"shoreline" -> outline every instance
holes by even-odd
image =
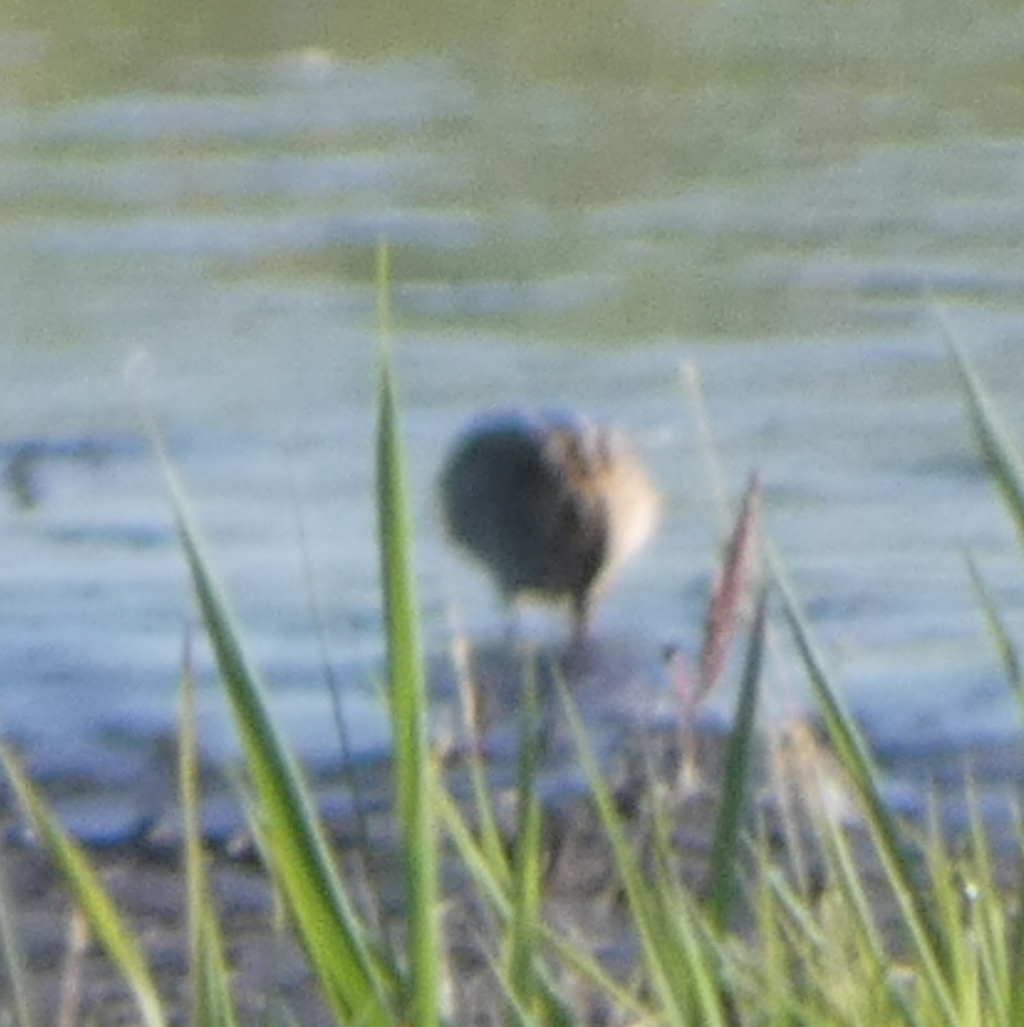
[[[37,1018],[48,1023],[136,1024],[140,1021],[127,987],[117,979],[95,942],[83,943],[67,894],[43,851],[25,835],[9,808],[0,821],[0,868],[16,917],[16,935],[25,952]],[[303,1027],[336,1027],[297,946],[280,927],[273,894],[251,838],[238,834],[206,839],[210,885],[234,978],[233,992],[241,1023],[257,1023],[272,1003],[284,1003]],[[549,923],[579,940],[616,975],[628,973],[635,945],[609,845],[587,794],[563,792],[559,801],[548,800],[544,806],[545,916]],[[144,948],[175,1023],[188,1023],[188,938],[180,840],[167,817],[148,832],[112,845],[86,845],[89,856]],[[783,836],[796,824],[808,829],[807,815],[837,817],[856,835],[848,797],[831,758],[808,729],[794,732],[782,756],[786,777],[775,777],[775,796],[763,791],[752,798],[748,827],[766,829],[784,861]],[[497,1004],[486,945],[488,925],[469,889],[459,887],[466,871],[449,863],[445,868],[445,922],[452,976],[448,995],[460,1022],[497,1023]],[[699,737],[698,780],[671,799],[672,850],[682,886],[699,894],[707,879],[725,735],[703,731]],[[391,934],[401,930],[400,889],[390,812],[383,806],[370,815],[372,842],[367,851],[354,844],[351,820],[338,805],[324,801],[325,824],[348,882],[356,882],[356,895],[369,893],[358,885],[372,864],[373,892],[387,903]],[[679,754],[673,737],[648,735],[633,753],[623,753],[609,779],[638,851],[643,851],[647,836],[646,811],[670,779],[676,780]],[[1017,884],[1022,853],[1004,837],[994,847],[1000,886],[1010,889]],[[600,996],[583,994],[580,1000],[594,1022],[607,1022],[611,1012],[590,1007]],[[873,901],[892,904],[869,869]],[[805,806],[788,825],[782,819],[794,797]],[[774,757],[762,747],[759,759],[767,775]],[[811,879],[815,842],[807,840]],[[658,767],[658,778],[649,778],[650,766]],[[503,807],[499,786],[494,805]]]

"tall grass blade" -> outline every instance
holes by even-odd
[[[944,326],[966,402],[968,414],[977,444],[992,479],[1010,516],[1018,536],[1018,542],[1024,550],[1024,465],[1019,454],[1010,443],[1007,431],[998,420],[991,403],[977,375],[946,326]]]
[[[979,802],[975,780],[969,776],[965,787],[967,799],[970,847],[957,883],[962,906],[966,905],[967,929],[962,932],[968,945],[976,947],[981,1002],[993,1024],[1010,1026],[1021,1022],[1020,1010],[1010,1010],[1014,996],[1013,977],[1018,965],[1012,959],[1013,922],[1007,916],[1003,895],[997,881],[995,860],[988,829]]]
[[[965,553],[968,570],[987,628],[994,644],[1007,679],[1013,689],[1024,722],[1024,672],[1019,653],[1007,628],[1001,613],[978,565],[971,553]]]
[[[1024,1023],[1024,910],[1018,907],[1013,913],[1010,922],[1007,940],[1009,984],[1008,1005],[1014,1024]],[[1018,822],[1015,834],[1019,852],[1024,850],[1024,832]],[[1024,894],[1024,868],[1020,868],[1018,872],[1017,885],[1017,895]]]
[[[998,492],[1016,530],[1020,547],[1024,550],[1024,466],[1019,453],[1010,442],[1008,433],[1000,422],[976,373],[943,319],[942,325],[955,363],[976,442]],[[1019,658],[1000,617],[976,569],[972,567],[972,577],[981,597],[983,611],[1010,681],[1024,710],[1024,696]],[[1012,941],[1010,1007],[1017,1016],[1024,1015],[1024,916],[1018,911]]]
[[[452,643],[452,659],[456,672],[461,700],[463,725],[467,740],[466,763],[473,803],[474,826],[480,848],[493,872],[502,874],[506,880],[509,872],[508,862],[487,780],[480,713],[479,687],[473,676],[468,642],[461,632],[457,632]]]
[[[443,975],[439,929],[438,840],[434,769],[429,746],[426,693],[410,547],[409,518],[393,376],[388,351],[383,348],[378,390],[377,477],[378,534],[387,646],[387,688],[394,744],[393,753],[396,807],[401,832],[407,913],[409,918],[410,976],[407,1017],[421,1027],[432,1027],[440,1021],[440,985]],[[389,248],[383,242],[378,246],[377,293],[379,331],[386,347],[391,331]]]
[[[740,832],[751,775],[751,756],[753,747],[764,646],[767,601],[766,590],[762,588],[758,597],[741,683],[735,718],[728,738],[720,803],[712,849],[712,878],[709,889],[708,910],[712,924],[720,931],[725,929],[736,894]]]
[[[864,971],[879,979],[890,971],[891,964],[877,920],[877,910],[873,907],[864,887],[861,867],[841,824],[832,817],[826,817],[822,832],[827,854],[827,864],[838,907],[841,911],[848,943],[856,943]]]
[[[199,1027],[234,1027],[236,1019],[230,992],[230,978],[219,927],[215,917],[208,887],[200,823],[200,806],[196,734],[195,687],[190,648],[187,639],[181,681],[178,766],[179,788],[185,835],[185,874],[192,996],[191,1023]]]
[[[409,549],[410,535],[393,381],[386,353],[382,360],[378,393],[377,480],[378,523],[387,646],[387,687],[394,744],[393,756],[397,814],[401,833],[410,947],[410,985],[407,1019],[418,1027],[434,1027],[439,1021],[442,972],[438,921],[438,836],[436,820],[434,770],[429,751],[426,695]]]
[[[35,789],[8,748],[0,745],[0,759],[15,793],[33,828],[48,852],[93,933],[133,994],[143,1023],[150,1027],[163,1027],[166,1023],[160,997],[145,957],[134,936],[122,919],[80,846],[64,831],[43,799]]]
[[[376,901],[377,893],[372,887],[373,875],[370,858],[369,798],[355,757],[352,733],[342,700],[343,683],[335,673],[330,642],[330,629],[320,591],[303,505],[299,499],[294,475],[291,484],[304,587],[309,599],[309,609],[322,668],[322,685],[330,704],[339,750],[340,776],[343,786],[347,790],[351,804],[353,843],[347,848],[366,886],[361,891],[370,901],[363,909],[367,925],[381,941],[390,960],[395,961],[396,948],[392,945],[386,913]]]
[[[947,1027],[960,1027],[948,982],[949,960],[948,942],[934,921],[928,895],[919,878],[908,840],[885,805],[879,786],[879,776],[861,734],[830,680],[779,559],[769,551],[769,564],[783,604],[783,609],[824,723],[830,743],[847,774],[861,803],[867,825],[875,840],[877,851],[919,958],[932,994]]]
[[[231,611],[211,568],[177,475],[154,432],[154,443],[160,456],[180,538],[204,624],[240,736],[255,803],[261,819],[258,830],[299,936],[327,1001],[340,1022],[360,1021],[371,1027],[391,1023],[387,997],[398,977],[368,936],[335,872],[330,851],[310,793],[292,754],[272,721],[261,680],[246,658]]]
[[[12,901],[3,864],[4,850],[0,842],[0,951],[10,989],[9,998],[10,1006],[6,1005],[8,997],[0,1001],[0,1023],[12,1015],[14,1027],[35,1027],[36,1022],[33,1005],[29,993],[29,978],[25,954],[17,924],[16,911]]]
[[[479,895],[493,913],[498,924],[496,936],[503,937],[502,931],[511,931],[516,915],[516,887],[505,857],[494,860],[487,841],[476,835],[452,796],[442,789],[438,791],[439,815],[462,862],[477,887]],[[648,1011],[633,992],[611,978],[607,971],[574,940],[563,937],[539,916],[535,922],[538,938],[582,979],[590,982],[620,1009],[630,1011],[637,1017],[643,1017]],[[542,1013],[548,1024],[571,1024],[575,1021],[549,979],[548,971],[535,963],[533,972],[542,995]],[[514,987],[501,966],[495,966],[510,1001],[514,1002]]]
[[[615,866],[620,876],[640,942],[652,992],[661,1006],[661,1022],[672,1027],[700,1024],[704,1027],[725,1027],[729,1021],[723,998],[724,990],[721,971],[722,960],[715,938],[709,938],[696,905],[689,901],[683,890],[668,887],[661,880],[650,881],[635,854],[607,784],[603,779],[583,727],[568,695],[563,692],[564,705],[583,771],[590,785],[600,819],[611,845]],[[670,893],[674,901],[666,901]]]
[[[539,731],[539,707],[537,691],[537,667],[531,660],[525,674],[523,703],[520,718],[520,745],[517,786],[518,820],[514,844],[514,874],[512,888],[512,916],[508,942],[505,981],[518,1009],[532,1019],[537,1015],[539,1001],[543,994],[538,970],[540,913],[543,871],[541,853],[541,808],[536,787],[540,754]]]

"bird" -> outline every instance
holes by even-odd
[[[660,509],[660,494],[622,432],[574,412],[555,409],[499,409],[481,412],[463,429],[442,469],[439,481],[441,513],[448,538],[489,571],[509,609],[523,596],[570,604],[572,641],[584,642],[595,602],[624,563],[645,545],[655,529]]]

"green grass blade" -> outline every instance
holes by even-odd
[[[10,1007],[0,1003],[0,1023],[4,1022],[4,1017],[13,1015],[13,1027],[35,1027],[36,1022],[33,1005],[29,994],[28,973],[24,950],[17,926],[16,911],[12,903],[3,862],[4,848],[0,841],[0,949],[10,991]]]
[[[179,788],[185,835],[185,874],[192,996],[192,1024],[196,1027],[233,1027],[237,1021],[230,993],[230,978],[224,953],[223,940],[214,913],[208,886],[200,823],[200,806],[196,734],[195,687],[189,646],[186,647],[181,684],[178,766]]]
[[[867,825],[875,840],[878,854],[901,911],[903,922],[913,942],[933,997],[948,1027],[960,1027],[946,976],[948,971],[948,943],[934,922],[929,897],[917,874],[911,846],[885,804],[879,788],[879,776],[861,734],[830,680],[779,559],[769,550],[769,565],[782,600],[784,613],[809,680],[832,747],[845,770],[861,803]]]
[[[466,867],[482,898],[493,912],[500,925],[509,930],[515,915],[512,877],[504,855],[494,860],[487,841],[475,835],[453,798],[443,789],[438,792],[440,817],[462,863]],[[639,1021],[649,1016],[649,1011],[634,993],[608,975],[597,959],[587,954],[575,940],[567,940],[540,919],[536,927],[542,940],[581,979],[589,982],[606,995],[610,1003],[622,1010],[628,1011]],[[541,968],[538,972],[541,986],[546,989],[545,1010],[549,1023],[559,1022],[561,1004]]]
[[[741,683],[736,713],[727,745],[720,803],[712,850],[712,875],[708,898],[708,909],[712,924],[720,931],[727,926],[729,914],[737,892],[737,873],[740,832],[751,775],[751,761],[763,654],[766,620],[766,591],[762,588],[758,597]]]
[[[952,337],[947,337],[964,395],[968,414],[977,444],[992,479],[1010,516],[1017,533],[1020,546],[1024,550],[1024,465],[1019,454],[1009,441],[1009,435],[999,420],[974,370]]]
[[[35,789],[8,748],[4,745],[0,750],[0,758],[19,802],[96,938],[134,996],[143,1023],[150,1027],[163,1027],[166,1023],[160,997],[143,952],[132,933],[122,919],[80,846],[63,830],[45,802]]]
[[[1024,551],[1024,465],[1019,452],[1011,443],[1009,434],[996,415],[992,403],[974,369],[962,351],[944,319],[940,319],[954,362],[965,399],[968,415],[978,448],[1015,529],[1020,547]],[[993,603],[976,570],[972,566],[972,578],[981,598],[983,611],[1010,681],[1024,709],[1024,700],[1019,659]],[[1012,946],[1012,975],[1010,1007],[1018,1018],[1024,1011],[1024,915],[1017,913]]]
[[[563,691],[564,706],[584,774],[589,782],[600,819],[608,837],[638,935],[652,991],[662,1006],[661,1021],[670,1027],[686,1027],[698,1023],[705,1027],[726,1027],[728,1018],[724,1003],[720,953],[716,940],[703,929],[699,909],[681,889],[670,888],[657,875],[650,881],[635,854],[608,787],[602,777],[582,724],[569,696]]]
[[[961,903],[967,905],[968,937],[976,943],[978,970],[983,1005],[992,1012],[991,1023],[1009,1025],[1021,1022],[1019,1015],[1012,1014],[1010,1007],[1013,996],[1012,979],[1015,967],[1011,954],[1012,922],[1006,915],[1005,903],[995,876],[995,862],[987,826],[979,804],[975,780],[971,776],[966,784],[970,844],[968,857],[957,869],[962,872],[957,882]]]
[[[434,793],[434,771],[429,752],[425,687],[409,548],[410,534],[393,381],[386,356],[382,363],[378,390],[379,414],[377,449],[379,538],[387,645],[387,687],[394,744],[394,770],[397,812],[401,833],[410,947],[410,989],[406,1018],[417,1027],[435,1027],[440,1015],[441,954],[438,919],[438,842]]]
[[[532,986],[535,994],[529,1005],[524,1002],[525,997],[517,990],[517,986],[499,966],[496,970],[496,977],[502,987],[510,1012],[505,1022],[511,1027],[578,1027],[579,1019],[561,998],[556,988],[539,968]]]
[[[1017,648],[1012,639],[996,603],[976,561],[970,553],[965,553],[968,572],[986,624],[1006,676],[1015,694],[1021,714],[1024,721],[1024,670]]]
[[[519,1008],[533,1015],[536,1010],[539,993],[536,960],[542,884],[541,835],[541,811],[536,789],[539,753],[539,716],[536,666],[530,663],[524,684],[524,700],[520,718],[520,745],[517,787],[518,807],[518,822],[515,836],[512,922],[508,946],[506,980]]]
[[[899,1024],[915,1027],[922,1023],[917,1011],[893,984],[893,967],[891,958],[885,947],[883,932],[877,918],[881,911],[869,897],[863,878],[864,869],[857,857],[845,826],[835,818],[825,817],[823,839],[827,853],[828,878],[834,882],[835,893],[842,916],[843,945],[849,960],[851,951],[856,952],[857,970],[867,986],[876,987],[880,984],[890,1003],[893,1027]]]
[[[462,707],[463,723],[467,740],[466,769],[473,801],[474,826],[480,849],[493,871],[502,875],[507,882],[510,870],[488,783],[480,717],[479,685],[474,679],[469,643],[463,635],[457,634],[452,644],[452,660],[458,680]]]
[[[247,661],[231,611],[212,572],[178,478],[157,442],[180,536],[204,625],[239,732],[254,799],[261,819],[260,830],[272,870],[285,897],[297,931],[327,1001],[341,1022],[361,1021],[373,1027],[392,1022],[386,996],[396,982],[396,975],[372,944],[336,874],[330,852],[309,791],[292,754],[272,722],[262,682]]]
[[[1008,971],[1010,975],[1008,1006],[1014,1023],[1024,1023],[1024,910],[1018,907],[1012,914],[1009,936],[1007,943],[1009,958]],[[1018,871],[1017,894],[1024,894],[1024,866]],[[1018,831],[1018,845],[1020,850],[1024,852],[1024,839]]]

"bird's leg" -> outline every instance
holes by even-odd
[[[570,639],[570,645],[573,647],[580,647],[584,645],[587,639],[589,631],[589,622],[588,611],[584,608],[579,607],[574,604],[571,620]]]
[[[583,596],[574,596],[572,602],[570,635],[566,653],[567,659],[567,669],[582,666],[582,661],[589,649],[590,638],[589,634],[590,616],[591,612],[587,597]]]
[[[524,637],[521,612],[512,595],[506,594],[501,598],[504,612],[504,634],[505,642],[509,649],[513,649],[522,644]]]

